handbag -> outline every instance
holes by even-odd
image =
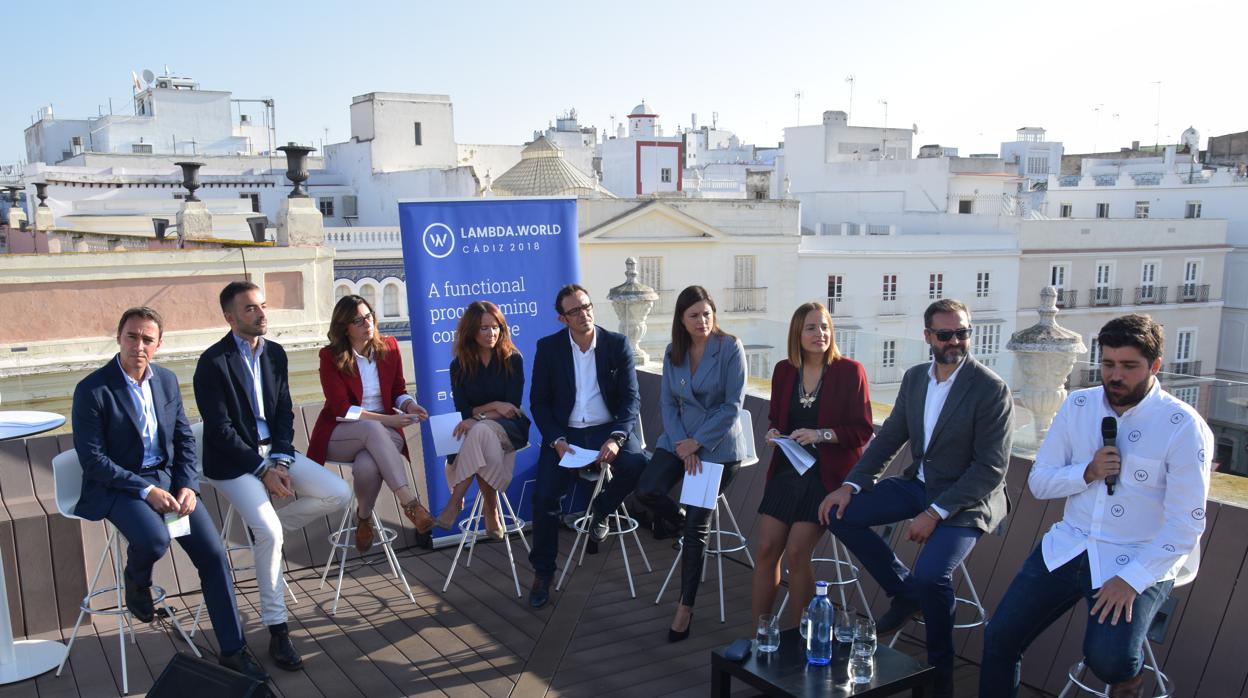
[[[514,450],[518,451],[528,446],[529,442],[529,434],[532,423],[529,417],[522,410],[517,417],[511,418],[500,417],[495,419],[503,428]]]

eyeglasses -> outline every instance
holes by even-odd
[[[588,303],[563,311],[562,316],[569,317],[579,315],[589,315],[592,311],[593,307],[593,303]]]
[[[929,328],[926,329],[940,342],[948,342],[955,336],[960,340],[966,341],[972,334],[972,328],[966,327],[952,330],[936,330]]]
[[[368,313],[352,320],[351,324],[357,327],[363,327],[367,323],[372,321],[374,317],[372,313]]]

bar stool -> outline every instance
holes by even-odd
[[[231,501],[222,517],[222,524],[220,536],[227,558],[230,562],[230,572],[236,586],[237,584],[236,573],[255,569],[254,559],[254,538],[251,531]],[[231,544],[229,538],[233,523],[236,517],[244,533],[244,544]],[[205,602],[202,597],[196,610],[189,635],[193,638],[198,631],[205,606]],[[292,605],[297,603],[297,598],[285,577],[287,571],[284,557],[282,561],[283,572],[281,581],[290,599]],[[248,550],[252,557],[252,564],[235,564],[233,552]],[[205,478],[204,480],[215,486],[215,481]]]
[[[723,555],[743,551],[752,570],[754,562],[748,547],[748,541],[738,525],[725,493],[721,492],[716,499],[716,507],[712,515],[712,527],[708,532],[708,540],[704,550],[701,578],[705,581],[707,558],[713,555],[717,561],[720,622],[725,623],[725,606],[723,588]],[[752,414],[748,410],[741,408],[738,417],[738,424],[744,436],[746,449],[738,468],[742,469],[756,464],[758,460],[754,435]],[[678,566],[683,550],[683,535],[677,539],[678,552],[656,597],[655,604],[659,604],[664,593]],[[720,521],[721,510],[727,514],[732,530],[723,530]],[[723,537],[727,537],[731,540],[726,545]],[[715,541],[712,545],[710,537],[713,533]]]
[[[222,517],[220,535],[220,539],[230,565],[229,570],[235,585],[237,585],[236,572],[254,570],[254,538],[250,529],[230,500],[225,498],[228,503],[227,509]],[[196,461],[202,474],[202,465],[204,426],[203,422],[197,422],[191,426],[196,445]],[[233,522],[236,515],[244,532],[244,544],[232,545],[229,538]],[[190,628],[189,636],[193,638],[198,631],[205,608],[205,600],[201,597]],[[253,563],[249,565],[235,565],[233,552],[248,550],[251,554]],[[294,605],[298,600],[287,582],[283,573],[282,582]],[[205,477],[201,479],[207,482],[217,489],[217,481]],[[283,569],[286,564],[283,557]]]
[[[848,596],[845,588],[851,584],[855,587],[864,611],[868,618],[874,621],[873,614],[860,581],[860,569],[852,560],[847,549],[840,540],[832,535],[830,557],[811,557],[812,566],[822,563],[828,563],[832,564],[836,574],[836,580],[827,580],[828,585],[836,587],[839,592],[842,608],[848,608]],[[782,615],[789,599],[789,594],[786,590],[786,594],[776,615]]]
[[[459,544],[442,589],[444,593],[449,586],[461,555],[466,545],[469,550],[464,567],[470,567],[477,540],[484,532],[485,516],[483,512],[484,498],[479,488],[468,516],[457,524],[461,532],[461,538]],[[517,533],[526,551],[531,551],[523,530],[527,522],[519,518],[515,512],[505,492],[498,491],[496,497],[498,510],[503,521],[504,542],[506,546],[509,563],[518,599],[522,594],[511,544],[511,534]]]
[[[630,590],[631,597],[636,599],[636,595],[628,552],[625,542],[625,536],[631,533],[648,573],[652,570],[637,532],[639,525],[636,519],[630,517],[626,507],[622,502],[617,510],[607,515],[608,529],[608,537],[615,536],[619,539]],[[577,534],[556,587],[556,591],[560,590],[575,557],[578,568],[582,563],[589,541],[589,527],[592,516],[593,503],[611,477],[609,468],[605,468],[597,474],[595,486],[589,500],[590,504],[585,513],[573,522],[573,527]],[[588,471],[582,470],[582,478],[587,479]],[[579,557],[577,553],[578,545],[580,549]]]
[[[1168,676],[1162,671],[1153,651],[1151,643],[1164,641],[1169,622],[1170,614],[1159,612],[1155,617],[1144,641],[1145,661],[1141,671],[1151,671],[1154,675],[1153,698],[1168,698],[1176,693],[1174,685]],[[1068,669],[1068,681],[1058,698],[1065,698],[1073,686],[1077,692],[1082,691],[1101,698],[1108,698],[1110,686],[1105,686],[1104,690],[1098,690],[1085,683],[1084,675],[1087,669],[1085,661],[1082,658]],[[1184,564],[1174,582],[1172,589],[1190,584],[1195,579],[1200,557],[1199,542]]]
[[[337,580],[333,605],[330,611],[331,616],[335,616],[340,598],[347,552],[355,547],[353,539],[356,527],[353,522],[356,511],[356,498],[352,487],[352,494],[336,531],[328,536],[331,549],[317,590],[324,587],[335,556],[339,556]],[[382,547],[391,571],[395,578],[401,581],[409,599],[415,604],[414,596],[393,548],[393,543],[398,537],[398,533],[395,529],[383,526],[375,508],[371,516],[373,527]],[[325,467],[335,465],[349,469],[354,463],[326,460]]]
[[[988,622],[988,614],[982,604],[976,588],[963,560],[959,564],[958,569],[969,592],[970,598],[955,595],[955,614],[958,604],[972,608],[974,612],[973,618],[969,622],[959,623],[955,622],[953,626],[954,630],[968,629],[983,626]],[[893,647],[904,629],[904,624],[893,636],[889,643],[889,647]],[[926,624],[921,617],[914,617],[913,622],[920,625]]]
[[[130,612],[125,603],[124,579],[120,543],[121,534],[106,518],[103,522],[107,535],[107,542],[88,587],[88,593],[80,602],[80,612],[68,642],[65,654],[55,674],[60,676],[71,651],[84,616],[88,614],[114,615],[118,618],[119,640],[123,685],[123,694],[128,694],[128,671],[126,663],[126,633],[129,632],[131,645],[136,643]],[[55,499],[59,513],[67,518],[83,520],[73,513],[81,493],[82,469],[76,450],[72,449],[54,456],[53,463]],[[192,642],[177,619],[174,608],[167,603],[165,588],[153,584],[151,588],[154,606],[165,611],[167,617],[195,655],[202,659],[200,651]],[[105,562],[111,556],[116,584],[102,587],[97,587]],[[91,607],[92,598],[115,594],[115,604],[99,609]]]

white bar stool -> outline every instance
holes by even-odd
[[[625,536],[631,533],[648,573],[652,570],[637,532],[639,525],[636,519],[630,517],[626,507],[622,502],[617,510],[607,515],[608,529],[608,537],[614,536],[619,539],[631,595],[635,599],[636,595],[628,552],[625,542]],[[589,527],[592,517],[593,503],[611,477],[609,467],[597,473],[595,486],[589,500],[589,505],[585,514],[577,518],[573,524],[577,534],[556,587],[556,591],[560,590],[575,557],[577,566],[581,566],[589,541]],[[595,476],[586,470],[582,470],[580,476],[585,479]],[[580,549],[579,557],[577,553],[578,545]]]
[[[443,593],[448,589],[458,562],[465,547],[469,548],[464,567],[470,567],[477,540],[485,532],[484,497],[479,488],[468,516],[457,524],[461,532],[461,538],[455,555],[442,588]],[[506,546],[509,563],[518,599],[522,596],[517,570],[511,544],[511,534],[518,534],[527,552],[531,550],[524,533],[526,522],[517,516],[505,492],[496,491],[497,507],[503,524],[504,542]]]
[[[955,596],[955,613],[959,604],[973,609],[973,616],[970,621],[961,623],[954,622],[953,629],[958,630],[969,629],[986,625],[989,618],[986,610],[982,604],[976,588],[963,560],[958,567],[971,597]],[[893,647],[905,628],[904,624],[893,636],[888,645]],[[912,619],[915,624],[924,625],[924,620],[919,616]]]
[[[70,637],[64,656],[57,669],[56,676],[60,676],[71,651],[84,616],[88,614],[114,615],[118,618],[119,640],[123,685],[123,694],[128,694],[128,671],[126,663],[126,633],[129,632],[131,645],[136,643],[130,612],[125,603],[123,566],[120,547],[121,534],[106,518],[103,522],[107,533],[107,542],[88,587],[88,593],[80,602],[80,612]],[[82,470],[76,451],[72,449],[56,456],[53,460],[55,497],[59,513],[69,519],[82,519],[73,513],[81,493]],[[164,610],[169,620],[196,656],[202,658],[200,651],[192,642],[177,619],[174,608],[166,603],[167,591],[153,583],[151,587],[154,607]],[[97,587],[105,562],[111,556],[116,584],[102,587]],[[101,608],[92,608],[92,598],[115,594],[115,604]]]
[[[336,531],[328,536],[331,549],[317,589],[324,587],[335,556],[339,556],[337,579],[334,600],[330,613],[331,617],[335,615],[339,603],[348,550],[356,548],[352,537],[357,527],[352,523],[356,512],[356,498],[352,487],[352,494]],[[409,599],[415,604],[414,596],[392,545],[399,535],[395,529],[383,526],[375,508],[371,516],[375,533],[382,547],[391,571],[395,578],[401,581]],[[326,467],[333,465],[350,468],[354,463],[326,460]]]
[[[836,574],[836,580],[826,580],[830,586],[835,586],[839,592],[842,608],[849,608],[846,587],[850,585],[854,586],[866,616],[874,621],[873,614],[862,587],[860,580],[860,569],[853,561],[843,543],[832,535],[831,544],[831,557],[812,557],[811,561],[814,566],[824,562],[832,564]],[[776,614],[782,615],[789,599],[788,591]]]
[[[743,551],[752,570],[755,564],[749,550],[747,537],[742,533],[725,494],[721,492],[717,497],[715,510],[712,515],[712,527],[708,532],[708,540],[704,550],[701,578],[705,581],[708,556],[714,556],[717,561],[720,622],[725,623],[725,605],[723,589],[723,555]],[[753,418],[750,412],[742,407],[738,416],[738,424],[744,436],[746,449],[742,460],[739,465],[740,470],[758,463],[753,427]],[[656,605],[660,603],[663,595],[679,564],[683,548],[683,535],[677,538],[678,551],[655,600]],[[722,529],[720,518],[721,508],[728,516],[732,530]],[[727,537],[731,540],[725,545],[723,537]],[[710,537],[713,533],[715,539],[712,545]]]

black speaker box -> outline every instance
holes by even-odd
[[[163,670],[147,694],[148,698],[221,698],[227,696],[231,698],[265,698],[271,695],[265,684],[247,677],[208,660],[197,658],[190,654],[179,652]]]

